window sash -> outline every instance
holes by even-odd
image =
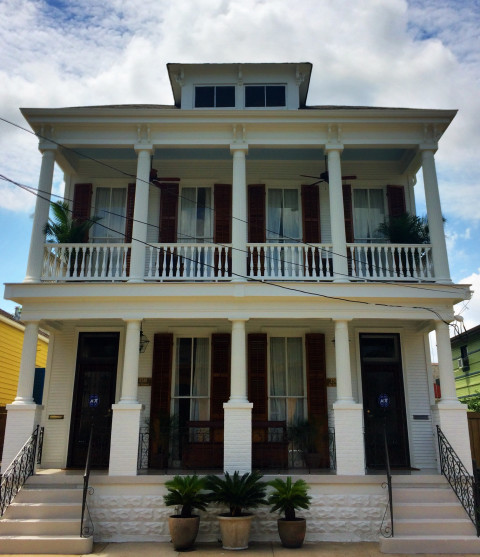
[[[378,228],[385,218],[385,195],[383,189],[370,188],[365,189],[356,187],[353,191],[354,221],[355,241],[368,243],[374,240],[383,240],[384,236],[378,232]]]
[[[182,187],[180,195],[180,214],[178,236],[178,241],[182,243],[198,243],[213,242],[213,222],[212,199],[212,187]]]
[[[94,224],[92,232],[92,239],[94,243],[118,243],[124,241],[126,208],[126,188],[96,187],[95,202],[93,214],[101,217],[100,221]]]
[[[299,191],[295,188],[269,188],[267,198],[267,241],[275,243],[283,243],[296,242],[301,240],[301,221]]]

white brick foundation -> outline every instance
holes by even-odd
[[[11,404],[6,406],[8,413],[5,434],[2,461],[2,473],[6,470],[24,444],[29,438],[35,428],[40,422],[40,415],[43,407],[35,404]]]
[[[251,472],[252,464],[252,429],[251,420],[253,403],[224,403],[224,471],[231,473],[238,471],[242,474],[246,472]]]
[[[434,413],[435,423],[439,425],[443,433],[451,445],[470,474],[473,473],[469,434],[467,418],[467,407],[463,404],[442,404],[441,402],[434,406]],[[435,437],[438,435],[435,429]]]
[[[110,456],[109,467],[109,475],[114,476],[135,476],[137,473],[137,463],[139,436],[140,416],[142,408],[142,404],[116,404],[111,406],[113,412]]]
[[[336,457],[337,475],[365,475],[365,456],[363,426],[363,405],[359,404],[334,403],[335,431]]]

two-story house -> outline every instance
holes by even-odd
[[[311,539],[375,539],[385,499],[376,472],[385,466],[383,434],[385,424],[392,467],[409,473],[439,470],[435,424],[439,425],[469,470],[471,465],[465,410],[456,397],[449,336],[454,304],[469,297],[468,286],[453,284],[450,278],[434,154],[456,111],[444,110],[306,105],[311,71],[310,63],[230,64],[168,64],[174,105],[125,105],[21,110],[38,137],[42,164],[25,282],[6,286],[5,297],[22,304],[26,328],[18,395],[9,407],[4,462],[13,457],[38,422],[44,427],[42,470],[84,467],[91,421],[95,422],[93,464],[109,473],[95,477],[98,487],[92,505],[98,539],[160,539],[167,534],[152,529],[140,498],[161,493],[165,475],[186,470],[248,471],[258,467],[268,473],[308,473],[318,505],[330,505],[329,519],[319,520]],[[76,220],[100,216],[83,243],[65,244],[46,243],[43,231],[49,215],[54,164],[65,172],[65,197]],[[378,230],[382,223],[405,214],[415,215],[415,184],[417,171],[423,173],[430,243],[393,243]],[[53,335],[43,408],[32,403],[33,358],[39,324]],[[429,360],[428,332],[436,331],[442,399],[435,403]],[[269,538],[259,525],[258,538]]]

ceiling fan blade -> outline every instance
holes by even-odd
[[[357,176],[356,175],[352,175],[350,176],[342,176],[342,180],[353,180],[357,179]]]
[[[299,175],[302,177],[306,177],[316,179],[318,180],[319,178],[319,176],[305,175]]]

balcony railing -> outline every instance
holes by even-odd
[[[330,281],[334,279],[334,256],[332,244],[272,243],[250,243],[246,245],[245,268],[241,275],[253,280],[294,281]],[[232,280],[232,247],[213,243],[176,243],[172,244],[151,244],[146,247],[144,277],[145,281],[176,282],[203,281],[210,282]],[[131,244],[113,243],[53,244],[45,244],[42,274],[42,281],[127,281],[130,275]],[[348,278],[353,280],[394,281],[435,281],[432,253],[431,244],[414,245],[377,243],[347,243]]]

